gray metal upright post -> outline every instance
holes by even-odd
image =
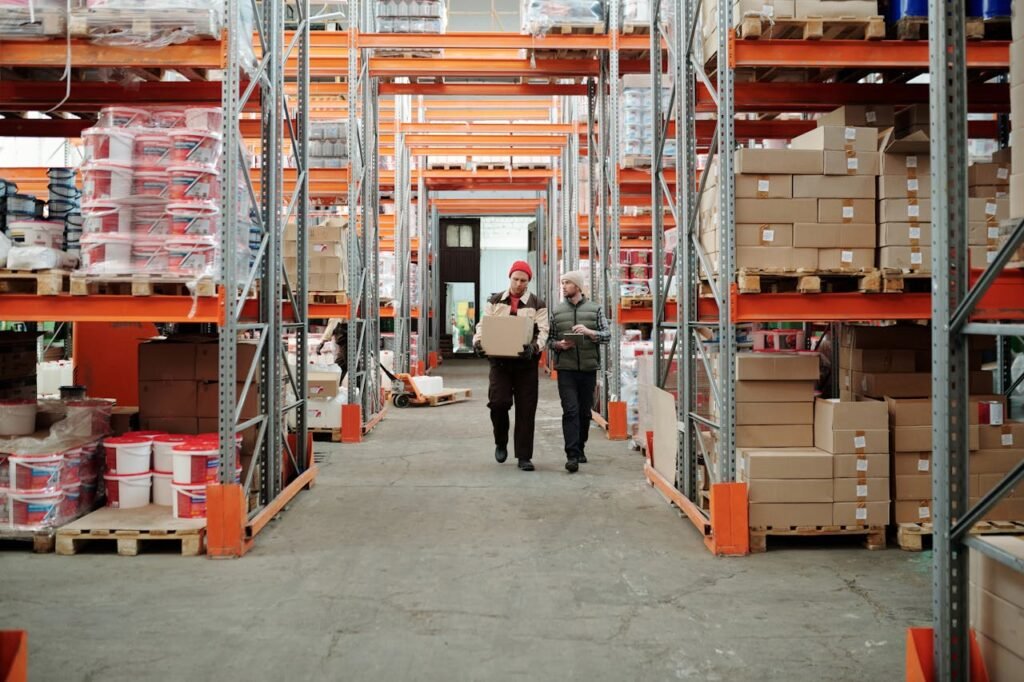
[[[431,282],[432,290],[432,305],[435,311],[432,329],[432,341],[430,351],[436,353],[440,360],[440,344],[441,330],[447,323],[447,312],[441,309],[441,272],[440,249],[441,240],[440,233],[440,219],[438,210],[436,206],[430,206],[429,210],[430,216],[431,244],[433,257]]]
[[[609,226],[609,237],[608,266],[617,272],[620,256],[621,191],[619,182],[620,146],[620,121],[621,117],[620,96],[621,88],[618,34],[621,13],[619,0],[611,0],[609,12],[610,28],[612,36],[609,54],[609,109],[607,113],[609,120],[609,147],[607,151],[610,169],[609,183],[610,187]],[[608,301],[611,311],[610,319],[611,335],[608,347],[610,379],[609,400],[621,401],[621,365],[620,290],[617,279],[609,289]]]
[[[598,204],[595,200],[596,194],[595,188],[599,182],[598,148],[595,130],[597,123],[597,102],[596,79],[587,79],[587,111],[586,122],[588,174],[587,179],[588,260],[590,265],[590,287],[589,294],[592,300],[602,302],[598,283],[600,279],[598,275],[603,264],[597,257],[600,247],[598,240],[596,223],[597,219],[596,213]]]
[[[364,78],[365,60],[358,47],[357,39],[359,30],[364,27],[363,21],[365,13],[361,4],[370,0],[349,0],[349,29],[348,33],[349,49],[347,89],[349,169],[348,186],[348,237],[347,260],[349,297],[352,310],[347,330],[348,404],[361,404],[360,379],[365,368],[361,367],[361,330],[356,318],[366,314],[364,303],[366,284],[360,230],[365,230],[360,214],[362,185],[365,180],[365,147],[360,115]]]
[[[735,366],[736,334],[732,319],[730,289],[735,273],[735,237],[734,204],[735,181],[733,173],[735,145],[734,110],[734,71],[729,65],[729,32],[725,27],[731,26],[733,10],[729,3],[721,2],[718,7],[719,44],[718,59],[718,88],[719,104],[717,121],[719,158],[719,291],[720,295],[718,332],[720,349],[719,358],[719,380],[720,384],[718,459],[720,481],[735,481],[735,435],[734,422],[735,400]]]
[[[696,29],[699,0],[672,0],[673,7],[668,38],[673,48],[668,52],[677,94],[676,119],[676,217],[677,241],[674,256],[676,266],[677,298],[677,343],[679,347],[679,364],[677,374],[677,420],[683,429],[679,436],[680,445],[677,460],[677,485],[690,501],[697,496],[697,452],[694,446],[695,425],[688,417],[694,408],[693,389],[695,351],[693,333],[690,322],[695,319],[697,307],[696,261],[689,236],[690,216],[696,202],[694,182],[697,172],[697,156],[695,130],[695,96],[696,78],[688,47],[690,31]]]
[[[663,344],[662,323],[664,316],[664,306],[662,286],[664,267],[663,238],[664,234],[664,215],[663,211],[664,197],[662,191],[664,145],[665,141],[662,128],[662,83],[661,20],[662,0],[651,0],[650,63],[652,105],[651,214],[652,236],[652,305],[653,323],[651,337],[653,348],[653,384],[662,389]]]

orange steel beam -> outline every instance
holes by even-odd
[[[477,147],[473,146],[457,147],[442,147],[431,145],[426,146],[417,145],[408,147],[413,156],[495,156],[527,157],[546,156],[554,156],[561,155],[562,147],[533,147],[519,148],[513,145],[505,147]]]
[[[469,215],[484,212],[488,214],[505,214],[512,215],[516,214],[531,215],[535,212],[537,207],[545,204],[546,200],[539,198],[533,199],[432,199],[430,205],[437,208],[440,213]]]
[[[193,299],[189,296],[162,296],[140,297],[112,296],[77,296],[63,295],[42,297],[34,295],[4,294],[0,299],[0,319],[7,321],[38,322],[51,321],[86,322],[140,322],[221,323],[223,308],[219,297],[197,297],[193,308]]]
[[[502,135],[490,134],[472,134],[467,131],[460,134],[407,134],[405,138],[406,144],[412,146],[430,145],[436,147],[442,147],[448,145],[458,146],[481,145],[497,146],[504,145],[513,145],[517,147],[540,147],[563,146],[567,143],[565,136],[545,135],[509,134]]]
[[[359,47],[422,49],[426,48],[486,50],[579,50],[583,51],[606,50],[611,48],[612,34],[551,34],[540,37],[503,32],[452,32],[440,35],[414,34],[360,34],[357,39]],[[649,35],[618,35],[619,50],[630,50],[647,51],[650,47]]]
[[[549,108],[540,108],[502,109],[503,110],[466,108],[462,109],[442,110],[427,109],[425,117],[428,121],[483,121],[490,120],[513,121],[549,121],[553,110]]]
[[[551,97],[529,97],[512,103],[506,98],[451,100],[425,100],[423,108],[436,110],[445,109],[460,109],[470,107],[477,109],[508,109],[510,105],[526,107],[550,108],[554,105]]]
[[[758,67],[893,69],[927,69],[929,65],[929,47],[927,41],[872,41],[869,45],[859,40],[832,40],[812,41],[790,40],[737,40],[731,36],[730,64],[733,68]],[[966,45],[966,64],[968,69],[1007,69],[1009,65],[1009,41],[977,41]]]
[[[282,491],[278,496],[252,518],[245,526],[245,537],[249,539],[253,538],[281,512],[287,504],[299,494],[302,490],[311,488],[319,472],[316,464],[311,462],[308,468],[287,486]]]
[[[597,60],[577,59],[489,59],[485,52],[471,57],[455,58],[444,57],[426,58],[393,58],[371,57],[369,64],[370,75],[389,78],[405,76],[412,77],[482,77],[487,76],[504,78],[511,77],[577,77],[598,75],[600,65]],[[642,60],[621,60],[621,74],[649,73],[649,62]]]
[[[70,41],[71,64],[77,67],[123,67],[127,65],[137,68],[167,68],[218,69],[223,67],[223,46],[220,40],[199,40],[180,45],[171,45],[156,49],[136,47],[101,45],[84,40]],[[17,67],[40,68],[46,67],[63,68],[67,60],[66,41],[4,40],[0,48],[0,67]]]
[[[542,135],[547,134],[550,143],[550,136],[556,135],[573,134],[574,126],[570,124],[536,123],[517,123],[513,124],[493,123],[471,123],[467,121],[463,123],[399,123],[399,131],[410,135],[435,134],[461,134],[474,136],[499,134],[516,135]]]
[[[586,96],[588,87],[584,84],[550,84],[540,83],[536,84],[496,83],[392,83],[379,83],[378,92],[383,95],[415,95],[448,96],[500,95],[522,97],[540,95],[563,96]]]

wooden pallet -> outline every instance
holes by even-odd
[[[1010,22],[1006,19],[995,19],[987,21],[980,18],[965,18],[965,38],[969,40],[998,39],[1010,39]],[[891,32],[897,40],[928,40],[928,17],[904,17],[891,26]]]
[[[382,57],[413,59],[427,59],[439,57],[443,55],[443,49],[428,49],[406,50],[395,48],[377,48],[374,52],[375,56]]]
[[[881,273],[882,283],[882,293],[929,293],[931,289],[931,274],[890,269],[883,269]]]
[[[603,34],[606,32],[606,25],[602,22],[600,23],[584,23],[580,24],[570,23],[558,24],[554,25],[547,30],[545,34],[552,35],[569,35],[582,34],[586,35]]]
[[[176,276],[129,274],[121,275],[93,275],[73,274],[70,280],[70,292],[73,296],[96,295],[108,295],[145,297],[157,295],[188,296],[212,297],[217,295],[216,286],[212,277],[203,277],[198,279]]]
[[[0,542],[8,542],[31,543],[33,552],[38,554],[54,552],[55,543],[55,531],[52,527],[48,529],[34,530],[0,530]]]
[[[428,170],[468,170],[468,163],[432,163],[428,163]]]
[[[620,307],[630,309],[651,308],[653,305],[653,296],[637,296],[635,297],[620,297]]]
[[[52,296],[67,292],[70,272],[65,270],[43,270],[33,271],[11,270],[0,270],[0,294],[24,294],[44,296]]]
[[[308,304],[315,304],[347,305],[350,302],[346,292],[308,292]]]
[[[315,428],[308,428],[308,430],[313,436],[314,440],[319,441],[327,441],[337,443],[341,443],[341,429]]]
[[[641,35],[650,35],[651,27],[650,23],[627,23],[622,26],[620,33],[624,35],[630,35],[634,34]]]
[[[530,170],[547,170],[551,169],[551,162],[525,161],[517,161],[513,160],[511,163],[513,169]]]
[[[885,38],[886,34],[885,20],[880,16],[858,17],[837,17],[769,18],[756,14],[748,14],[743,16],[737,28],[739,37],[746,40],[763,38],[774,39],[819,40],[880,40]]]
[[[846,292],[879,293],[882,289],[882,275],[877,269],[867,269],[843,271],[831,270],[804,270],[784,271],[741,269],[736,278],[740,294],[763,293],[781,293],[794,292],[812,294],[827,292],[834,293]]]
[[[933,533],[933,527],[931,523],[900,523],[897,528],[897,542],[900,548],[906,551],[921,551],[927,548]],[[971,530],[971,534],[980,535],[1019,535],[1024,534],[1024,522],[1014,521],[981,521]]]
[[[642,169],[651,168],[652,164],[652,157],[647,155],[624,155],[620,162],[622,168],[637,168]]]
[[[126,11],[119,9],[74,9],[71,14],[69,27],[72,37],[81,38],[101,38],[110,34],[113,30],[120,34],[127,33],[141,40],[146,40],[177,31],[187,31],[189,35],[199,38],[216,38],[220,36],[220,23],[211,13],[164,10],[147,8],[143,11]]]
[[[35,12],[34,23],[28,24],[29,15],[27,9],[0,8],[0,28],[8,38],[21,37],[28,39],[49,36],[63,36],[66,32],[65,10],[48,10],[36,7]]]
[[[427,401],[426,405],[431,406],[436,406],[461,402],[469,399],[472,395],[471,389],[465,388],[453,388],[446,389],[440,393],[432,395],[424,396]]]
[[[511,166],[509,162],[503,163],[486,163],[474,162],[474,168],[477,170],[509,170]]]
[[[859,526],[801,526],[797,527],[788,527],[750,528],[750,553],[764,553],[767,549],[767,537],[818,537],[816,538],[839,536],[864,536],[864,544],[867,549],[872,550],[885,549],[886,545],[885,526],[879,526],[863,527]]]
[[[179,519],[172,516],[171,508],[151,505],[137,509],[122,509],[102,508],[58,529],[56,535],[56,551],[58,555],[74,555],[85,545],[92,543],[98,546],[114,546],[120,556],[134,556],[139,553],[140,545],[156,542],[180,542],[181,556],[195,556],[203,553],[206,528],[206,519]]]

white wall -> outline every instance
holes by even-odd
[[[508,269],[515,260],[527,260],[528,236],[528,227],[534,218],[524,217],[482,217],[481,222],[481,250],[479,304],[481,312],[491,294],[505,290],[508,285]]]

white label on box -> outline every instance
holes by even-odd
[[[1001,180],[1005,180],[1009,178],[1009,169],[1004,166],[1000,166],[997,170],[997,178]]]
[[[1001,443],[1003,447],[1012,447],[1014,444],[1014,438],[1012,433],[1005,433],[1001,435]]]
[[[865,118],[866,122],[871,123],[876,123],[877,118],[876,112],[870,110],[865,112]]]
[[[762,15],[766,17],[774,17],[774,6],[769,4],[764,4],[762,7]]]
[[[1003,425],[1003,404],[994,402],[989,404],[989,424],[994,425]]]
[[[856,465],[856,470],[860,472],[868,472],[868,459],[858,459]]]
[[[854,255],[852,251],[848,251],[844,250],[845,251],[841,251],[841,262],[846,263],[852,264]]]
[[[908,192],[915,192],[919,190],[919,180],[916,178],[908,178],[907,183],[907,188]]]
[[[866,447],[866,436],[854,436],[854,446],[858,449],[862,449]]]
[[[920,216],[920,206],[917,204],[912,204],[907,206],[907,213],[908,217],[917,218]]]
[[[909,235],[910,239],[915,239],[919,240],[921,237],[921,228],[913,226],[909,228]]]
[[[1000,228],[997,226],[991,226],[987,228],[988,239],[998,239],[1000,236]]]
[[[845,219],[852,219],[854,216],[854,206],[842,206],[842,217]]]
[[[986,253],[986,260],[987,264],[991,264],[995,261],[998,251],[996,250],[988,250]]]
[[[847,162],[848,170],[857,170],[859,166],[858,158],[855,156],[847,158]]]
[[[766,193],[770,191],[770,181],[767,179],[758,179],[758,193]]]
[[[985,212],[987,216],[996,216],[998,209],[998,205],[993,202],[987,202],[985,206]]]
[[[851,127],[847,127],[844,132],[845,140],[855,140],[857,136],[857,132],[855,128]]]
[[[918,514],[920,519],[926,519],[930,518],[930,508],[926,506],[922,506],[918,508]]]
[[[926,459],[919,459],[918,462],[918,467],[917,467],[919,471],[926,472],[930,471],[930,460]]]
[[[860,521],[866,521],[868,516],[867,508],[859,507],[855,511],[855,518]]]
[[[774,242],[774,230],[770,229],[766,229],[762,231],[762,241],[769,242]]]
[[[918,168],[917,157],[914,155],[908,155],[905,160],[905,164],[907,168]]]
[[[858,484],[856,487],[856,497],[868,497],[868,486],[865,484]]]
[[[915,265],[919,265],[923,264],[923,255],[921,251],[911,251],[910,258],[911,264]]]

